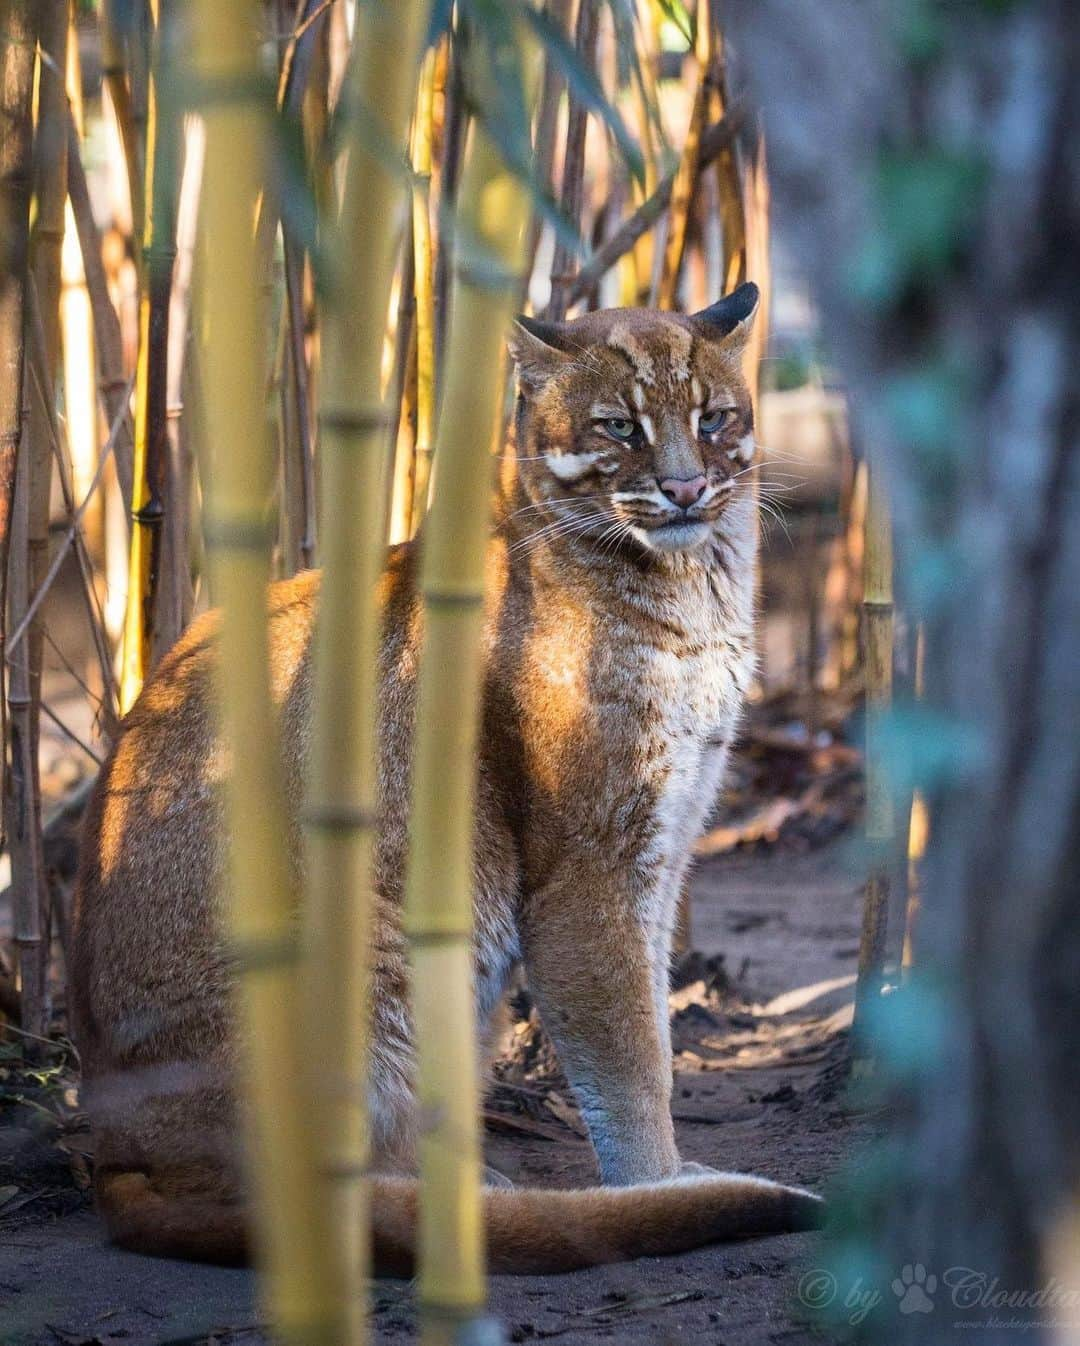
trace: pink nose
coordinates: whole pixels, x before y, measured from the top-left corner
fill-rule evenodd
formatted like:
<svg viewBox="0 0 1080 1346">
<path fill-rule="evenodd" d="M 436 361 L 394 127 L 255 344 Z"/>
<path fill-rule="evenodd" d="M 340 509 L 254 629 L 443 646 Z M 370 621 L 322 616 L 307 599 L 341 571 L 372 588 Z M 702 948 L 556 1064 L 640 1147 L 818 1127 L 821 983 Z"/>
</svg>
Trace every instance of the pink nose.
<svg viewBox="0 0 1080 1346">
<path fill-rule="evenodd" d="M 664 495 L 675 504 L 683 508 L 687 509 L 696 503 L 705 491 L 707 483 L 704 475 L 699 475 L 689 479 L 668 478 L 659 482 L 660 488 Z"/>
</svg>

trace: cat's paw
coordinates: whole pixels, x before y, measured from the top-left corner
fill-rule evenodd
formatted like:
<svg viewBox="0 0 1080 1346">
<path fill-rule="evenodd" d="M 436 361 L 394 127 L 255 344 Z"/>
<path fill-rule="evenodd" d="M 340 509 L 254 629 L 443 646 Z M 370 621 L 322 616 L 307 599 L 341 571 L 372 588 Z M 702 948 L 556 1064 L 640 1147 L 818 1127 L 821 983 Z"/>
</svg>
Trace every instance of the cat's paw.
<svg viewBox="0 0 1080 1346">
<path fill-rule="evenodd" d="M 485 1166 L 483 1172 L 483 1183 L 485 1187 L 503 1189 L 513 1189 L 515 1185 L 512 1180 L 497 1170 L 489 1166 Z"/>
</svg>

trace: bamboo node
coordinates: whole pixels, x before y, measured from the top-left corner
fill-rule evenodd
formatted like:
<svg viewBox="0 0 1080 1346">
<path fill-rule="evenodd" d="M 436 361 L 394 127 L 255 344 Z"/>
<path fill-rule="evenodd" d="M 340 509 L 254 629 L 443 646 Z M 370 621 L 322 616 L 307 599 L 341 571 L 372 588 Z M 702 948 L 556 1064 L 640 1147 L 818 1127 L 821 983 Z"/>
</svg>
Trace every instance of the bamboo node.
<svg viewBox="0 0 1080 1346">
<path fill-rule="evenodd" d="M 430 590 L 425 588 L 423 592 L 423 599 L 426 606 L 441 608 L 479 607 L 483 604 L 484 596 L 483 591 Z"/>
<path fill-rule="evenodd" d="M 273 540 L 274 532 L 268 521 L 261 519 L 229 518 L 219 517 L 207 517 L 204 524 L 204 537 L 209 546 L 224 549 L 251 550 L 260 552 L 268 550 Z"/>
<path fill-rule="evenodd" d="M 455 266 L 455 275 L 462 284 L 477 289 L 492 291 L 518 291 L 522 283 L 520 270 L 505 265 L 495 258 L 474 257 L 472 261 L 459 260 Z"/>
<path fill-rule="evenodd" d="M 324 428 L 338 431 L 345 435 L 360 434 L 373 430 L 384 429 L 395 423 L 396 418 L 386 407 L 350 409 L 349 408 L 325 409 L 320 413 L 320 422 Z"/>
<path fill-rule="evenodd" d="M 230 962 L 241 972 L 257 972 L 275 969 L 298 961 L 300 953 L 299 941 L 295 932 L 271 935 L 233 936 L 225 941 L 226 954 Z"/>
<path fill-rule="evenodd" d="M 342 804 L 324 804 L 322 805 L 309 805 L 300 812 L 301 823 L 309 828 L 321 831 L 346 831 L 368 829 L 374 829 L 377 824 L 377 815 L 373 810 Z"/>
</svg>

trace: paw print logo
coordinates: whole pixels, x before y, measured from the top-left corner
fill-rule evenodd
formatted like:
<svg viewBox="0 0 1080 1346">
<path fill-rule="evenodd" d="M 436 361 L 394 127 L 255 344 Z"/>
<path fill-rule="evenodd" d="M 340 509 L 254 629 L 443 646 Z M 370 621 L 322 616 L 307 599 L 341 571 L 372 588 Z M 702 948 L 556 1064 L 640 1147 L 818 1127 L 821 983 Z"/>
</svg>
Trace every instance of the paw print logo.
<svg viewBox="0 0 1080 1346">
<path fill-rule="evenodd" d="M 900 1313 L 907 1315 L 918 1313 L 926 1314 L 932 1312 L 934 1305 L 932 1299 L 938 1284 L 936 1275 L 927 1273 L 925 1266 L 921 1263 L 905 1264 L 902 1268 L 900 1277 L 893 1279 L 892 1289 L 899 1302 L 898 1306 Z"/>
</svg>

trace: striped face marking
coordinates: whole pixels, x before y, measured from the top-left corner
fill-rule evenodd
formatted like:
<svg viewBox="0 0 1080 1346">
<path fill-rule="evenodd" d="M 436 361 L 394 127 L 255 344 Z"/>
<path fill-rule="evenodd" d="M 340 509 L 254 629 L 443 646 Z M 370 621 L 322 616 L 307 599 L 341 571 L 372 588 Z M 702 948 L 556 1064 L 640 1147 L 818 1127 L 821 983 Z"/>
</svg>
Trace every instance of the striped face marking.
<svg viewBox="0 0 1080 1346">
<path fill-rule="evenodd" d="M 616 464 L 601 461 L 605 456 L 598 452 L 576 453 L 569 452 L 560 454 L 545 454 L 545 461 L 548 468 L 558 480 L 568 483 L 580 480 L 596 467 L 603 471 L 615 471 Z"/>
<path fill-rule="evenodd" d="M 740 461 L 747 464 L 752 460 L 755 449 L 755 441 L 753 433 L 749 433 L 741 438 L 733 448 L 728 450 L 727 457 L 733 461 Z"/>
</svg>

